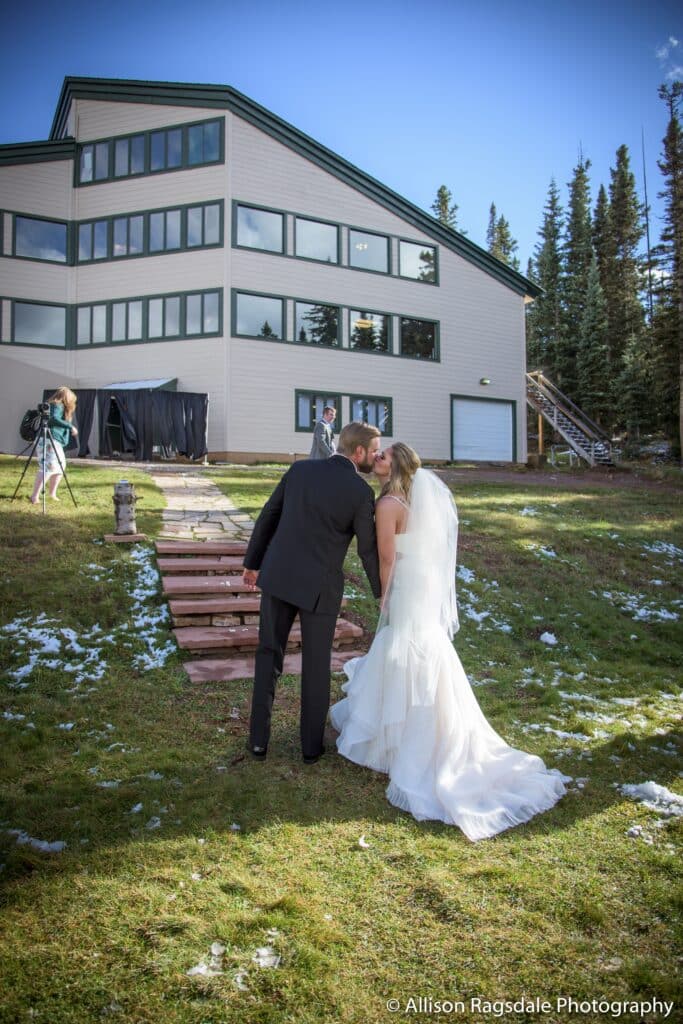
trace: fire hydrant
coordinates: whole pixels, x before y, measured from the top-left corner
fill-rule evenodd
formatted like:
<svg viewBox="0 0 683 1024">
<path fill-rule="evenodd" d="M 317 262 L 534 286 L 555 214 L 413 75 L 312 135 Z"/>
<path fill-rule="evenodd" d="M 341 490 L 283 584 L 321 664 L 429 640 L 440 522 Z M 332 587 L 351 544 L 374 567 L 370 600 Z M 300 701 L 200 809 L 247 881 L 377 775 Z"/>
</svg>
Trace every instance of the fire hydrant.
<svg viewBox="0 0 683 1024">
<path fill-rule="evenodd" d="M 128 535 L 137 533 L 135 514 L 136 497 L 134 487 L 128 480 L 121 480 L 115 484 L 113 500 L 115 507 L 115 520 L 116 524 L 115 535 Z"/>
</svg>

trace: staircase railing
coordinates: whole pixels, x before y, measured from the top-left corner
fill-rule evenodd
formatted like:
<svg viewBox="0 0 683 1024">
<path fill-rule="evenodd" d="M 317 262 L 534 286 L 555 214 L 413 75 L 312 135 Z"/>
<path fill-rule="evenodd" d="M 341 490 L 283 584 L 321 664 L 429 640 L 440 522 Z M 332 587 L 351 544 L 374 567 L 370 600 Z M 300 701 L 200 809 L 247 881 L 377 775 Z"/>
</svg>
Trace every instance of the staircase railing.
<svg viewBox="0 0 683 1024">
<path fill-rule="evenodd" d="M 612 461 L 612 447 L 610 439 L 603 429 L 589 417 L 567 396 L 539 371 L 526 373 L 528 402 L 540 413 L 581 457 L 591 465 L 595 465 L 599 461 Z M 563 416 L 581 435 L 580 441 L 568 431 L 558 417 Z M 552 407 L 552 414 L 542 403 L 538 398 L 544 398 Z"/>
</svg>

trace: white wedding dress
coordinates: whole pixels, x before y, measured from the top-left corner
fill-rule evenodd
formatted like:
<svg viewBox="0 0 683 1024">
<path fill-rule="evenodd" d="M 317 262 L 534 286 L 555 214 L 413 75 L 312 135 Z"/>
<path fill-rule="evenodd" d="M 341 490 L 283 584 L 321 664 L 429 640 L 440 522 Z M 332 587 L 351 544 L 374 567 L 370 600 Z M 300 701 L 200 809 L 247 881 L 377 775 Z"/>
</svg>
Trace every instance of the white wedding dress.
<svg viewBox="0 0 683 1024">
<path fill-rule="evenodd" d="M 434 819 L 459 826 L 471 841 L 480 840 L 522 823 L 553 806 L 565 792 L 562 773 L 547 770 L 541 758 L 510 747 L 491 727 L 481 711 L 451 639 L 458 626 L 455 598 L 455 565 L 457 542 L 457 514 L 450 492 L 435 474 L 421 468 L 414 476 L 406 531 L 396 536 L 396 560 L 376 635 L 367 656 L 350 660 L 344 668 L 349 680 L 343 686 L 346 696 L 329 710 L 332 724 L 339 733 L 337 748 L 344 757 L 390 776 L 386 794 L 390 802 L 419 820 Z"/>
</svg>

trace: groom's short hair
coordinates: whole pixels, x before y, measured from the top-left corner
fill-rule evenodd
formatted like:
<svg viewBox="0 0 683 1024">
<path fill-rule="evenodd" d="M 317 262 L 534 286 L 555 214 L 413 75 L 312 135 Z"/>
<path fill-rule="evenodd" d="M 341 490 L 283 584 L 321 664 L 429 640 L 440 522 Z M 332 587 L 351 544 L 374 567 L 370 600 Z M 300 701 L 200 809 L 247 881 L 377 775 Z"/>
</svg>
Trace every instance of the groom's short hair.
<svg viewBox="0 0 683 1024">
<path fill-rule="evenodd" d="M 365 423 L 353 421 L 344 426 L 339 435 L 338 440 L 337 451 L 342 454 L 349 455 L 353 454 L 358 446 L 360 446 L 367 450 L 373 438 L 381 436 L 381 431 L 375 426 Z"/>
</svg>

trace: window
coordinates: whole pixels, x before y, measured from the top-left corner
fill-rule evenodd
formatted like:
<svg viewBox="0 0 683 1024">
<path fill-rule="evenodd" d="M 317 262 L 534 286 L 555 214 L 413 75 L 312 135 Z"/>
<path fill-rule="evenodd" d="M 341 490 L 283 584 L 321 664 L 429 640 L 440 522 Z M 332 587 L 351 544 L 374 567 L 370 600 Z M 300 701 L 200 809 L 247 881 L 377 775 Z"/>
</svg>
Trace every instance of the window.
<svg viewBox="0 0 683 1024">
<path fill-rule="evenodd" d="M 107 220 L 92 222 L 79 225 L 78 243 L 78 261 L 84 261 L 108 258 L 108 247 L 109 225 Z"/>
<path fill-rule="evenodd" d="M 432 283 L 436 283 L 436 248 L 401 240 L 399 244 L 399 272 L 401 276 L 412 278 L 421 281 Z"/>
<path fill-rule="evenodd" d="M 149 252 L 176 250 L 181 247 L 181 211 L 177 209 L 150 213 L 149 218 Z"/>
<path fill-rule="evenodd" d="M 377 427 L 383 435 L 388 436 L 392 435 L 392 400 L 388 398 L 383 398 L 356 396 L 350 396 L 351 420 L 368 423 Z"/>
<path fill-rule="evenodd" d="M 188 295 L 186 302 L 186 335 L 205 335 L 219 333 L 219 292 L 206 292 L 205 293 Z"/>
<path fill-rule="evenodd" d="M 148 300 L 148 338 L 177 337 L 180 333 L 180 296 L 167 296 Z"/>
<path fill-rule="evenodd" d="M 142 325 L 143 301 L 139 299 L 129 301 L 112 303 L 112 341 L 124 341 L 141 340 L 143 336 Z"/>
<path fill-rule="evenodd" d="M 190 126 L 188 130 L 188 164 L 193 165 L 212 162 L 219 160 L 220 138 L 219 122 L 214 121 L 198 125 Z"/>
<path fill-rule="evenodd" d="M 77 345 L 81 345 L 105 343 L 107 339 L 107 308 L 105 304 L 79 306 L 77 314 Z"/>
<path fill-rule="evenodd" d="M 65 223 L 55 222 L 16 215 L 14 220 L 15 226 L 14 255 L 43 260 L 66 263 L 67 259 L 67 227 Z"/>
<path fill-rule="evenodd" d="M 182 132 L 180 128 L 162 131 L 150 132 L 150 172 L 179 168 L 182 163 Z"/>
<path fill-rule="evenodd" d="M 145 165 L 145 135 L 138 135 L 129 138 L 117 139 L 114 144 L 114 177 L 121 177 L 144 173 Z"/>
<path fill-rule="evenodd" d="M 281 339 L 283 335 L 283 300 L 264 296 L 239 293 L 236 296 L 235 325 L 235 334 L 241 335 L 274 339 Z"/>
<path fill-rule="evenodd" d="M 350 321 L 349 344 L 351 349 L 380 352 L 391 352 L 390 337 L 390 316 L 367 311 L 351 309 L 350 314 Z"/>
<path fill-rule="evenodd" d="M 295 217 L 295 252 L 297 256 L 336 264 L 339 260 L 338 247 L 338 226 L 307 219 Z"/>
<path fill-rule="evenodd" d="M 158 173 L 208 163 L 217 162 L 222 159 L 222 136 L 220 120 L 214 120 L 196 125 L 183 125 L 165 129 L 159 129 L 133 135 L 81 145 L 78 166 L 78 183 L 84 184 L 148 173 Z"/>
<path fill-rule="evenodd" d="M 401 339 L 401 355 L 417 358 L 435 360 L 437 356 L 436 343 L 436 322 L 413 319 L 402 317 L 400 321 Z"/>
<path fill-rule="evenodd" d="M 385 273 L 389 273 L 389 238 L 381 235 L 349 229 L 349 265 L 355 268 Z"/>
<path fill-rule="evenodd" d="M 339 308 L 335 306 L 296 301 L 295 306 L 295 341 L 316 345 L 335 346 L 339 345 Z"/>
<path fill-rule="evenodd" d="M 112 256 L 116 257 L 143 254 L 143 219 L 141 215 L 117 218 L 113 219 L 113 245 Z"/>
<path fill-rule="evenodd" d="M 66 307 L 62 306 L 31 303 L 16 300 L 13 304 L 13 325 L 12 342 L 54 347 L 66 347 Z"/>
<path fill-rule="evenodd" d="M 295 394 L 296 420 L 296 431 L 312 431 L 317 421 L 321 418 L 325 406 L 333 406 L 337 411 L 337 418 L 335 424 L 335 429 L 341 429 L 340 417 L 341 413 L 341 395 L 322 392 L 303 391 L 297 390 Z"/>
<path fill-rule="evenodd" d="M 236 224 L 236 245 L 279 253 L 284 253 L 284 219 L 283 214 L 241 205 L 237 207 Z"/>
<path fill-rule="evenodd" d="M 187 210 L 187 246 L 191 247 L 218 244 L 220 240 L 220 204 L 212 204 L 203 206 L 192 207 Z"/>
</svg>

